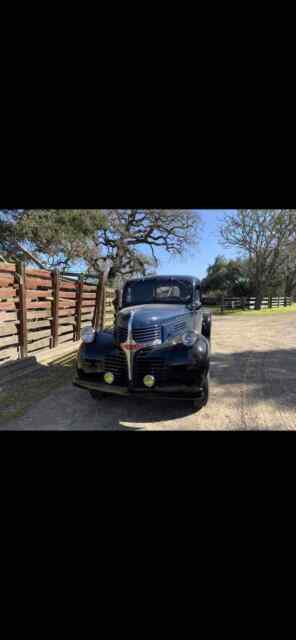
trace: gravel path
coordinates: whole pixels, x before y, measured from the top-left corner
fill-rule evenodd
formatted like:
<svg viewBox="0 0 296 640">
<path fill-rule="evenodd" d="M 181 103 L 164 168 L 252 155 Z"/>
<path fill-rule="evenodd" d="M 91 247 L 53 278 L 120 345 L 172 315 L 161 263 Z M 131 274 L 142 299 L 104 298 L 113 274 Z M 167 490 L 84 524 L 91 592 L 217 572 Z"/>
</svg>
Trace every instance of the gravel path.
<svg viewBox="0 0 296 640">
<path fill-rule="evenodd" d="M 213 330 L 213 350 L 211 372 L 211 395 L 208 406 L 196 413 L 192 413 L 191 405 L 181 401 L 152 401 L 111 397 L 99 403 L 92 400 L 87 392 L 67 384 L 32 406 L 23 417 L 8 422 L 6 429 L 61 430 L 196 430 L 251 430 L 296 429 L 296 313 L 292 312 L 282 315 L 250 317 L 214 317 Z"/>
</svg>

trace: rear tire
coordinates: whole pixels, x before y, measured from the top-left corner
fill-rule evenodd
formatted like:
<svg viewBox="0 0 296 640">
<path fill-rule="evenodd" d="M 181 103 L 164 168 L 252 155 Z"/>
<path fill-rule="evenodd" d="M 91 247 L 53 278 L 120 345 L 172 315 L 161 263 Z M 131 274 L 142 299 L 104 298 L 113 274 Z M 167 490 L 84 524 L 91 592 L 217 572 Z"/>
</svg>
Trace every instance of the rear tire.
<svg viewBox="0 0 296 640">
<path fill-rule="evenodd" d="M 210 391 L 210 375 L 208 372 L 208 374 L 203 387 L 203 394 L 202 398 L 195 398 L 193 401 L 193 407 L 196 411 L 200 410 L 205 406 L 207 405 L 209 399 Z"/>
<path fill-rule="evenodd" d="M 107 394 L 104 393 L 99 391 L 91 390 L 89 392 L 92 398 L 97 401 L 100 401 L 107 397 Z"/>
</svg>

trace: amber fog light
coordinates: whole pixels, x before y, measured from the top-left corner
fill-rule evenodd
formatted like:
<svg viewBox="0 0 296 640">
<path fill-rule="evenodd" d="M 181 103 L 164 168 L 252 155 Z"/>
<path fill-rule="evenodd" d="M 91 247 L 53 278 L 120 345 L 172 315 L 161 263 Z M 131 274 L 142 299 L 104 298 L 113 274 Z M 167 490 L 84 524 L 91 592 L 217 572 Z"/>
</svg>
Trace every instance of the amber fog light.
<svg viewBox="0 0 296 640">
<path fill-rule="evenodd" d="M 154 376 L 150 375 L 148 375 L 144 377 L 143 381 L 145 386 L 149 388 L 152 388 L 155 384 L 155 380 Z"/>
<path fill-rule="evenodd" d="M 115 377 L 113 373 L 109 372 L 107 372 L 104 376 L 104 381 L 108 384 L 110 385 L 113 384 Z"/>
</svg>

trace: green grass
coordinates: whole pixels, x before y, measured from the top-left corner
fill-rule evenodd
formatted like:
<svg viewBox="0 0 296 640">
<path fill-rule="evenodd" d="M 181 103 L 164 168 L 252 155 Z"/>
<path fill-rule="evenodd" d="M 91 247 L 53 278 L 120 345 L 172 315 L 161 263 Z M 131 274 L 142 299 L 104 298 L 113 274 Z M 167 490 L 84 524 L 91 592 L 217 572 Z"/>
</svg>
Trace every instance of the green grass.
<svg viewBox="0 0 296 640">
<path fill-rule="evenodd" d="M 288 313 L 292 311 L 296 312 L 296 303 L 291 306 L 287 307 L 281 307 L 272 309 L 252 310 L 248 310 L 244 311 L 240 309 L 230 310 L 225 310 L 223 315 L 220 308 L 221 307 L 208 307 L 212 312 L 214 316 L 248 316 L 246 317 L 253 316 L 262 316 L 279 314 Z"/>
</svg>

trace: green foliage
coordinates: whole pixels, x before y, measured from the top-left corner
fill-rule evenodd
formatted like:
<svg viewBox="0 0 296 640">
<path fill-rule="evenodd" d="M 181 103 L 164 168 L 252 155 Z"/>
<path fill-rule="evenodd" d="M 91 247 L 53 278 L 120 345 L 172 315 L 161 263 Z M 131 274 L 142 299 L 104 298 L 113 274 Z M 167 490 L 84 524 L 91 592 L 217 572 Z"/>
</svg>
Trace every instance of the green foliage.
<svg viewBox="0 0 296 640">
<path fill-rule="evenodd" d="M 17 225 L 17 233 L 18 237 L 21 241 L 29 243 L 30 247 L 35 251 L 37 255 L 46 255 L 50 266 L 59 266 L 65 269 L 70 266 L 78 259 L 87 259 L 91 246 L 95 243 L 97 235 L 98 229 L 107 227 L 107 220 L 100 210 L 79 210 L 27 210 L 20 219 Z"/>
<path fill-rule="evenodd" d="M 224 294 L 225 295 L 242 297 L 250 295 L 250 281 L 248 275 L 248 271 L 246 262 L 242 260 L 228 260 L 223 256 L 217 256 L 213 265 L 210 265 L 207 271 L 207 277 L 203 280 L 202 285 L 204 291 L 209 294 L 218 295 Z"/>
<path fill-rule="evenodd" d="M 157 256 L 158 249 L 164 249 L 170 254 L 181 255 L 190 246 L 198 241 L 201 223 L 199 214 L 190 210 L 146 209 L 74 210 L 36 210 L 5 210 L 0 213 L 0 250 L 5 251 L 6 255 L 14 255 L 22 247 L 39 259 L 45 260 L 47 265 L 65 270 L 70 269 L 78 260 L 83 262 L 87 271 L 96 272 L 104 270 L 107 260 L 111 266 L 111 280 L 150 273 L 155 269 L 158 263 Z"/>
<path fill-rule="evenodd" d="M 241 251 L 243 256 L 248 262 L 248 275 L 251 289 L 258 300 L 273 287 L 284 288 L 287 292 L 287 284 L 292 272 L 295 273 L 294 283 L 296 279 L 296 210 L 288 209 L 244 209 L 225 215 L 220 231 L 222 242 L 226 247 L 235 247 Z M 287 255 L 290 255 L 290 261 L 287 260 Z"/>
</svg>

